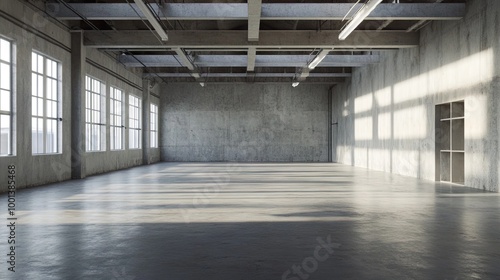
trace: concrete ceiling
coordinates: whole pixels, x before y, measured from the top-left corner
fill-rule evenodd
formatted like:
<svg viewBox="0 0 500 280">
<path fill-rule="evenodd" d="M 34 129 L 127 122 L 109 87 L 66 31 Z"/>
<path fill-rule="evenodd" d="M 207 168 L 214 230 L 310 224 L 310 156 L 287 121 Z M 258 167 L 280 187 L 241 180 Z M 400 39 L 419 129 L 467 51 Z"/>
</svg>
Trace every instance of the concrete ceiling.
<svg viewBox="0 0 500 280">
<path fill-rule="evenodd" d="M 345 41 L 338 40 L 338 34 L 349 19 L 366 1 L 362 0 L 356 5 L 356 0 L 258 0 L 238 1 L 145 0 L 167 34 L 169 40 L 163 42 L 133 0 L 46 0 L 45 6 L 48 13 L 65 22 L 73 29 L 84 29 L 86 47 L 98 48 L 113 55 L 127 67 L 142 67 L 145 77 L 160 79 L 166 82 L 290 82 L 300 80 L 301 82 L 335 84 L 349 77 L 353 67 L 361 67 L 378 62 L 380 51 L 416 47 L 419 43 L 419 30 L 429 22 L 437 20 L 459 20 L 465 15 L 465 1 L 415 0 L 385 0 L 370 15 Z M 307 65 L 323 49 L 332 49 L 316 69 L 308 71 Z M 352 7 L 350 16 L 345 17 Z"/>
</svg>

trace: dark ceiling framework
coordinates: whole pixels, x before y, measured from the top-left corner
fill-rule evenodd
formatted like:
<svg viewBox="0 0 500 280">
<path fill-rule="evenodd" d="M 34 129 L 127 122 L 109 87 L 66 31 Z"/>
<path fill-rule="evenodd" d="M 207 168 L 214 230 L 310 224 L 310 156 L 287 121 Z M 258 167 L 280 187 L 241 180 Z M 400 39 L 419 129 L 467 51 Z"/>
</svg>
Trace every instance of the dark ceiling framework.
<svg viewBox="0 0 500 280">
<path fill-rule="evenodd" d="M 345 40 L 338 40 L 340 31 L 346 24 L 369 0 L 334 1 L 280 0 L 219 1 L 125 0 L 51 0 L 46 2 L 46 11 L 73 28 L 84 29 L 85 43 L 87 47 L 100 49 L 115 56 L 118 61 L 126 66 L 143 68 L 145 77 L 160 79 L 166 82 L 228 83 L 233 82 L 296 82 L 333 84 L 342 82 L 351 75 L 352 68 L 378 63 L 380 51 L 416 47 L 419 43 L 419 30 L 429 22 L 439 20 L 459 20 L 465 15 L 465 1 L 424 0 L 420 1 L 386 0 L 377 6 Z"/>
</svg>

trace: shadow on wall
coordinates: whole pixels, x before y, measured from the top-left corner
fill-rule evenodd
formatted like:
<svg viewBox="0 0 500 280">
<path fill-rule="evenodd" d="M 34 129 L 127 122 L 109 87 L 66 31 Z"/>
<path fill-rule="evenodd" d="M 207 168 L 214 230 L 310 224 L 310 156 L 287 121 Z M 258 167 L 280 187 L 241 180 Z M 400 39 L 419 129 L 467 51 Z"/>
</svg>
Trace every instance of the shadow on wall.
<svg viewBox="0 0 500 280">
<path fill-rule="evenodd" d="M 499 174 L 498 128 L 495 120 L 498 118 L 496 93 L 500 90 L 499 63 L 500 46 L 497 29 L 500 15 L 500 4 L 493 1 L 470 1 L 465 19 L 461 21 L 448 23 L 438 22 L 433 23 L 421 31 L 421 43 L 419 49 L 405 49 L 385 54 L 385 60 L 378 65 L 370 66 L 354 71 L 351 83 L 337 86 L 334 90 L 334 122 L 338 121 L 338 126 L 334 128 L 337 146 L 333 147 L 334 158 L 337 162 L 404 175 L 431 180 L 435 180 L 435 145 L 442 139 L 436 139 L 435 122 L 435 104 L 460 100 L 465 101 L 465 185 L 476 188 L 498 192 Z"/>
</svg>

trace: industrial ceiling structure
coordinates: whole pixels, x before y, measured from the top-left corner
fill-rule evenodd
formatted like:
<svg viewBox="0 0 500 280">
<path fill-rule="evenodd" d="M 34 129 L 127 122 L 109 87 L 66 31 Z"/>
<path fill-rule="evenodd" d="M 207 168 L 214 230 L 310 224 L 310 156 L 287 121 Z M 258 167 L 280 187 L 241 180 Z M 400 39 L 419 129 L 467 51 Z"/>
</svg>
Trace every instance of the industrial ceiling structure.
<svg viewBox="0 0 500 280">
<path fill-rule="evenodd" d="M 220 83 L 248 82 L 288 82 L 296 85 L 300 82 L 333 84 L 342 82 L 352 74 L 352 68 L 377 63 L 381 51 L 415 47 L 419 45 L 419 30 L 432 20 L 459 20 L 465 15 L 465 1 L 355 0 L 251 0 L 247 1 L 227 0 L 200 1 L 182 0 L 51 0 L 45 2 L 45 11 L 72 28 L 84 30 L 85 45 L 90 48 L 97 48 L 113 56 L 127 67 L 141 67 L 145 77 L 160 79 L 168 83 L 177 82 Z M 363 10 L 366 14 L 345 39 L 338 37 Z"/>
</svg>

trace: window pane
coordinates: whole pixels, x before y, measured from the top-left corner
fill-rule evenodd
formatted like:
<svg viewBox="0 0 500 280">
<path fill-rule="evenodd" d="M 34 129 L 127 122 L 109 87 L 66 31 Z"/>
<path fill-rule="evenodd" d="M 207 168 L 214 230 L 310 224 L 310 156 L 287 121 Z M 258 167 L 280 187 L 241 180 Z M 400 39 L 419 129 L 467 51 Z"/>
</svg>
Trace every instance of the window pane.
<svg viewBox="0 0 500 280">
<path fill-rule="evenodd" d="M 54 118 L 58 117 L 57 116 L 57 102 L 53 101 L 47 101 L 47 108 L 48 112 L 47 113 L 47 117 Z"/>
<path fill-rule="evenodd" d="M 11 51 L 10 42 L 2 39 L 0 39 L 0 59 L 6 61 L 6 62 L 10 62 L 11 55 L 10 53 Z"/>
<path fill-rule="evenodd" d="M 52 61 L 53 74 L 53 78 L 58 79 L 58 63 L 54 61 Z"/>
<path fill-rule="evenodd" d="M 5 111 L 10 111 L 11 106 L 10 101 L 10 91 L 0 90 L 0 110 Z"/>
<path fill-rule="evenodd" d="M 43 97 L 43 76 L 41 75 L 37 75 L 37 81 L 38 79 L 37 84 L 37 94 L 39 97 Z"/>
<path fill-rule="evenodd" d="M 46 152 L 49 153 L 53 153 L 57 151 L 57 124 L 56 120 L 47 120 L 46 146 Z"/>
<path fill-rule="evenodd" d="M 10 143 L 11 137 L 10 133 L 11 129 L 11 123 L 10 116 L 8 115 L 0 115 L 0 153 L 1 155 L 5 155 L 10 154 L 10 147 L 11 143 Z"/>
<path fill-rule="evenodd" d="M 37 98 L 33 97 L 32 100 L 32 115 L 35 116 L 37 115 L 37 109 L 38 107 L 37 102 Z"/>
<path fill-rule="evenodd" d="M 0 75 L 1 73 L 0 82 L 0 88 L 3 89 L 10 90 L 11 76 L 10 69 L 10 65 L 5 63 L 0 63 Z"/>
<path fill-rule="evenodd" d="M 43 99 L 39 98 L 37 98 L 37 116 L 43 116 Z"/>
<path fill-rule="evenodd" d="M 49 60 L 47 60 L 46 63 L 46 72 L 45 72 L 47 76 L 52 77 L 52 69 L 51 64 Z"/>
<path fill-rule="evenodd" d="M 50 96 L 50 99 L 55 100 L 59 99 L 58 98 L 57 93 L 57 80 L 52 80 L 51 78 L 50 82 L 52 83 L 52 91 L 49 96 Z"/>
<path fill-rule="evenodd" d="M 46 98 L 50 98 L 51 100 L 52 94 L 52 84 L 50 80 L 47 80 L 46 85 L 47 94 Z"/>
<path fill-rule="evenodd" d="M 37 55 L 37 72 L 42 73 L 44 73 L 44 60 L 43 56 L 39 55 Z"/>
<path fill-rule="evenodd" d="M 32 118 L 32 153 L 38 153 L 38 128 L 37 123 L 38 125 L 37 118 Z"/>
<path fill-rule="evenodd" d="M 51 60 L 47 60 L 47 71 L 48 69 L 47 75 L 52 78 L 57 78 L 57 68 L 55 66 L 56 62 L 55 62 Z"/>
<path fill-rule="evenodd" d="M 37 75 L 33 73 L 32 76 L 32 96 L 36 96 L 37 94 L 37 87 L 38 89 L 37 82 Z"/>
<path fill-rule="evenodd" d="M 37 55 L 36 53 L 32 53 L 32 71 L 36 72 L 37 70 Z"/>
</svg>

